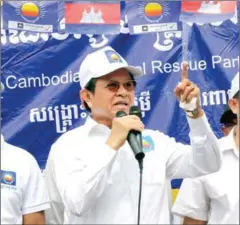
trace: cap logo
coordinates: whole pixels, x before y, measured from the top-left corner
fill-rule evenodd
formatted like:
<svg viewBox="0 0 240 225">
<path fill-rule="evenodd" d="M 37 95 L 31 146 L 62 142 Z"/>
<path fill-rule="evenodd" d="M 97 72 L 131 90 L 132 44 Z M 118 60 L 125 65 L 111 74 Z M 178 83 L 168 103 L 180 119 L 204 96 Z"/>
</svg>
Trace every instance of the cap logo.
<svg viewBox="0 0 240 225">
<path fill-rule="evenodd" d="M 112 50 L 108 50 L 106 51 L 105 52 L 106 56 L 109 62 L 112 63 L 120 63 L 118 62 L 122 63 L 123 62 L 119 54 Z"/>
</svg>

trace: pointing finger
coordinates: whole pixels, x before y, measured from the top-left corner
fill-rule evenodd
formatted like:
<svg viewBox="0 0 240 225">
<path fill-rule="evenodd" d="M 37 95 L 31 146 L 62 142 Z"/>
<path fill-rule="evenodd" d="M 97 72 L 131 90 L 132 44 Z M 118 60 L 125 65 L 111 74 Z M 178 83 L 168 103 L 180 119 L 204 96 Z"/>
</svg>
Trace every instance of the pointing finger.
<svg viewBox="0 0 240 225">
<path fill-rule="evenodd" d="M 187 66 L 188 68 L 188 63 L 187 62 L 183 62 L 183 68 L 181 76 L 181 81 L 186 80 L 184 79 L 188 79 L 188 71 Z"/>
</svg>

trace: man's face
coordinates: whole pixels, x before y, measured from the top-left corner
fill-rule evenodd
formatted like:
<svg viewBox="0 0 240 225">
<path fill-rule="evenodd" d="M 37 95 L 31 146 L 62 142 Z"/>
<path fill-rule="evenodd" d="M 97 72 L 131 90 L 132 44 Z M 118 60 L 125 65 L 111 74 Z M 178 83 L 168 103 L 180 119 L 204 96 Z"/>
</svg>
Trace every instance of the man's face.
<svg viewBox="0 0 240 225">
<path fill-rule="evenodd" d="M 89 92 L 90 97 L 87 103 L 91 109 L 93 118 L 98 121 L 101 120 L 106 120 L 110 122 L 112 121 L 118 111 L 123 111 L 129 113 L 130 108 L 134 102 L 134 97 L 135 83 L 132 79 L 127 70 L 123 69 L 118 70 L 97 79 L 95 87 L 95 92 L 93 93 Z"/>
</svg>

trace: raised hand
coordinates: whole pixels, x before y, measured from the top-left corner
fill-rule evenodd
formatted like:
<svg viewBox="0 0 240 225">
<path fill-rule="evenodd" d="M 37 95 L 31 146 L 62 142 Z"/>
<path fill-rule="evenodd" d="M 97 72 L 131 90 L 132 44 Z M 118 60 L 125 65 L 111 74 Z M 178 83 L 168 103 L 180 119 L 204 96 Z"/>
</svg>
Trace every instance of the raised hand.
<svg viewBox="0 0 240 225">
<path fill-rule="evenodd" d="M 202 116 L 203 115 L 203 111 L 201 110 L 200 101 L 200 91 L 199 87 L 188 79 L 188 68 L 187 70 L 188 65 L 187 63 L 183 63 L 183 68 L 181 76 L 181 81 L 176 87 L 174 90 L 175 95 L 183 106 L 181 107 L 186 111 L 191 111 L 195 110 L 196 117 L 195 115 L 194 118 L 198 118 Z M 189 106 L 193 107 L 194 105 L 194 108 L 192 108 L 188 109 Z"/>
</svg>

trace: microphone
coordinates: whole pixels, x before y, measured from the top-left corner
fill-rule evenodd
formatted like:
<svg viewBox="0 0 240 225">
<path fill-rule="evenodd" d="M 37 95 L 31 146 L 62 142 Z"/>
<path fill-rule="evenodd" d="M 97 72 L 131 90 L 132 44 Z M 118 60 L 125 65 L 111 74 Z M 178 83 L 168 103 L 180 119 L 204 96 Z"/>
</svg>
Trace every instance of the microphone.
<svg viewBox="0 0 240 225">
<path fill-rule="evenodd" d="M 129 133 L 128 137 L 128 141 L 135 155 L 135 158 L 138 160 L 142 160 L 145 156 L 145 155 L 142 150 L 142 136 L 141 132 L 133 130 L 132 129 Z M 142 119 L 142 114 L 140 108 L 136 106 L 131 106 L 130 111 L 130 115 L 134 115 Z"/>
<path fill-rule="evenodd" d="M 127 115 L 127 113 L 123 111 L 119 111 L 116 113 L 116 117 L 122 117 Z"/>
<path fill-rule="evenodd" d="M 138 161 L 143 159 L 145 156 L 145 155 L 142 150 L 142 141 L 141 132 L 133 130 L 131 130 L 128 135 L 127 139 L 130 146 L 135 156 L 135 157 Z M 141 111 L 136 106 L 132 106 L 130 109 L 130 115 L 135 115 L 141 118 Z M 123 111 L 120 111 L 116 113 L 116 117 L 120 117 L 128 115 L 127 114 L 127 113 Z"/>
</svg>

